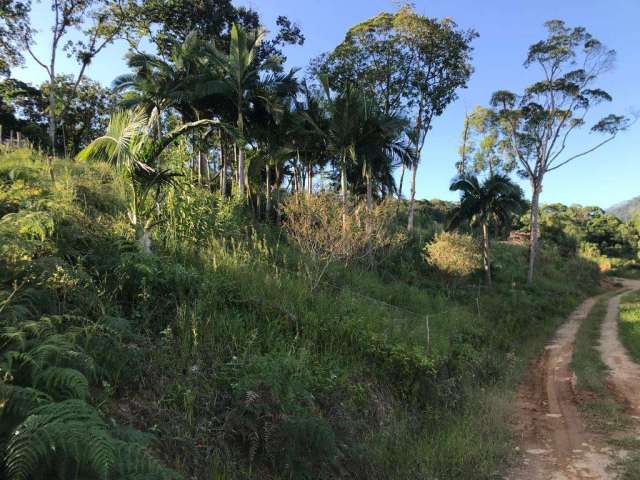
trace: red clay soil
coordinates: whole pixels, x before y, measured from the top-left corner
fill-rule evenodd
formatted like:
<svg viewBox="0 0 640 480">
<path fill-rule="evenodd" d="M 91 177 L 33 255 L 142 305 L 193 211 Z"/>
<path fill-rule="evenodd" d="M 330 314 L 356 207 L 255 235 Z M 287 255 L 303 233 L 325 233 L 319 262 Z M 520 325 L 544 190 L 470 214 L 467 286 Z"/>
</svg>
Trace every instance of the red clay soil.
<svg viewBox="0 0 640 480">
<path fill-rule="evenodd" d="M 522 457 L 520 464 L 506 478 L 513 480 L 543 480 L 612 479 L 616 477 L 606 468 L 610 463 L 610 449 L 601 437 L 586 431 L 578 411 L 575 393 L 575 376 L 570 368 L 574 340 L 581 322 L 587 315 L 598 298 L 594 297 L 583 302 L 557 332 L 552 342 L 545 348 L 545 352 L 529 370 L 518 392 L 518 418 L 517 429 Z"/>
</svg>

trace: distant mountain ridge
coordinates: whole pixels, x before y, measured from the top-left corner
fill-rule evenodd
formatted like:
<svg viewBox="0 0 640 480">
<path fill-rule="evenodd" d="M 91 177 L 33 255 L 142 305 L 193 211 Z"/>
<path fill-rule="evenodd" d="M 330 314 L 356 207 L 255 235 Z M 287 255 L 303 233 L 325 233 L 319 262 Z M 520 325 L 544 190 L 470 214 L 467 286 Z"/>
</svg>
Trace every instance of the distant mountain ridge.
<svg viewBox="0 0 640 480">
<path fill-rule="evenodd" d="M 607 209 L 606 212 L 616 216 L 622 220 L 625 221 L 631 220 L 636 214 L 640 213 L 640 196 L 637 196 L 631 199 L 614 205 Z"/>
</svg>

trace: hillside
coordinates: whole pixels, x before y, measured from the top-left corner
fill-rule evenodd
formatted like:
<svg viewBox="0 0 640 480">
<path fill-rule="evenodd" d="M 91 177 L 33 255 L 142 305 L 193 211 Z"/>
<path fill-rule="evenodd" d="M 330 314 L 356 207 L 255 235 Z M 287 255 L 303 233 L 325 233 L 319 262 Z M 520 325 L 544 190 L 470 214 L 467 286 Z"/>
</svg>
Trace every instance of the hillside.
<svg viewBox="0 0 640 480">
<path fill-rule="evenodd" d="M 63 472 L 79 472 L 87 478 L 187 478 L 254 479 L 272 478 L 321 479 L 493 478 L 508 463 L 513 451 L 508 420 L 512 411 L 514 386 L 522 370 L 567 313 L 598 283 L 594 265 L 577 257 L 561 257 L 553 247 L 542 250 L 536 285 L 526 288 L 526 248 L 497 242 L 494 248 L 494 288 L 479 287 L 480 274 L 453 281 L 425 263 L 422 252 L 439 207 L 418 208 L 421 234 L 385 251 L 380 260 L 331 265 L 319 283 L 308 282 L 305 257 L 280 228 L 257 223 L 235 202 L 184 181 L 163 202 L 163 222 L 154 230 L 151 254 L 141 251 L 126 216 L 126 184 L 109 164 L 55 160 L 53 172 L 38 155 L 25 150 L 0 157 L 0 293 L 1 353 L 0 449 L 10 478 L 70 478 Z"/>
<path fill-rule="evenodd" d="M 609 213 L 616 216 L 624 221 L 628 221 L 633 219 L 640 211 L 640 195 L 629 200 L 616 204 L 606 210 L 608 214 Z"/>
</svg>

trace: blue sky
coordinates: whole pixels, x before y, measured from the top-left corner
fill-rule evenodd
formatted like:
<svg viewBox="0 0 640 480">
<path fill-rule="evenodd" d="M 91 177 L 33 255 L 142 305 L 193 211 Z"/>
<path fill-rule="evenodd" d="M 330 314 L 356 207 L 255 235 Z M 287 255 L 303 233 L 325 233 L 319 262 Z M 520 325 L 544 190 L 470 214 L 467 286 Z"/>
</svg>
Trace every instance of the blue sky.
<svg viewBox="0 0 640 480">
<path fill-rule="evenodd" d="M 415 5 L 417 12 L 432 16 L 453 18 L 461 28 L 473 28 L 481 35 L 474 43 L 474 72 L 467 89 L 460 91 L 460 98 L 437 120 L 424 149 L 417 182 L 417 197 L 422 198 L 456 199 L 456 195 L 447 189 L 454 172 L 464 113 L 479 104 L 486 105 L 492 92 L 499 89 L 518 91 L 537 78 L 536 72 L 525 70 L 522 65 L 528 46 L 544 37 L 543 21 L 554 18 L 564 19 L 570 26 L 582 25 L 608 46 L 618 51 L 616 67 L 601 78 L 600 85 L 612 94 L 614 101 L 590 115 L 592 121 L 610 112 L 627 114 L 632 110 L 640 110 L 640 30 L 637 24 L 640 17 L 640 0 L 538 0 L 534 2 L 521 0 L 416 0 Z M 640 194 L 640 121 L 634 127 L 592 154 L 549 174 L 545 181 L 542 201 L 586 204 L 606 207 Z M 385 0 L 245 0 L 235 2 L 258 10 L 267 29 L 274 26 L 277 15 L 285 15 L 300 25 L 306 38 L 305 46 L 287 48 L 289 66 L 306 67 L 309 58 L 336 47 L 350 26 L 378 13 L 395 9 L 397 2 Z M 88 76 L 108 86 L 114 77 L 127 70 L 123 58 L 127 46 L 119 42 L 102 53 L 87 70 Z M 48 50 L 48 2 L 34 4 L 33 21 L 42 34 L 37 37 L 36 53 Z M 14 77 L 37 84 L 46 78 L 44 72 L 29 58 L 25 69 L 15 69 Z M 573 137 L 571 151 L 576 153 L 597 142 L 599 137 L 586 133 Z M 60 72 L 76 72 L 78 67 L 64 57 L 59 64 Z"/>
</svg>

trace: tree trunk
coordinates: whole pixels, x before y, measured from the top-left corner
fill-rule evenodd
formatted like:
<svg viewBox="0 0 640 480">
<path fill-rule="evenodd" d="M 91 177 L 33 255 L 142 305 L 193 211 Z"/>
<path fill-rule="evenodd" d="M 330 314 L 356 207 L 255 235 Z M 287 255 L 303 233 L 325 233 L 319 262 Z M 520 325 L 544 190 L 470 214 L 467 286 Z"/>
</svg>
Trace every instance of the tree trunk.
<svg viewBox="0 0 640 480">
<path fill-rule="evenodd" d="M 343 213 L 342 211 L 343 223 L 343 231 L 346 231 L 347 225 L 347 182 L 346 163 L 346 159 L 347 158 L 343 157 L 343 161 L 341 165 L 341 194 Z"/>
<path fill-rule="evenodd" d="M 368 238 L 368 242 L 369 254 L 371 254 L 373 250 L 372 247 L 372 240 L 371 238 L 373 230 L 372 220 L 373 202 L 372 181 L 371 176 L 371 172 L 370 168 L 367 168 L 366 173 L 366 197 L 367 207 L 366 226 L 366 230 Z M 369 266 L 373 266 L 373 258 L 374 257 L 370 256 L 371 265 Z"/>
<path fill-rule="evenodd" d="M 482 222 L 483 246 L 483 265 L 485 274 L 485 278 L 487 286 L 490 287 L 492 286 L 491 267 L 490 252 L 489 226 L 487 222 Z"/>
<path fill-rule="evenodd" d="M 280 172 L 279 167 L 276 161 L 275 168 L 275 186 L 276 194 L 275 198 L 276 210 L 276 223 L 278 226 L 281 225 L 281 219 L 280 196 L 280 192 L 281 188 L 280 181 Z"/>
<path fill-rule="evenodd" d="M 532 190 L 533 190 L 531 203 L 530 232 L 530 241 L 529 264 L 527 279 L 529 285 L 533 284 L 535 262 L 538 246 L 539 224 L 538 226 L 539 203 L 539 198 L 541 191 L 541 179 L 536 180 L 532 180 Z"/>
<path fill-rule="evenodd" d="M 53 68 L 53 62 L 52 60 L 51 71 L 52 73 L 50 77 L 49 94 L 49 133 L 51 148 L 51 153 L 55 155 L 56 128 L 55 101 L 55 78 Z"/>
<path fill-rule="evenodd" d="M 371 173 L 370 169 L 367 169 L 366 178 L 366 190 L 367 208 L 370 213 L 373 209 L 373 197 L 372 186 Z"/>
<path fill-rule="evenodd" d="M 226 197 L 226 172 L 227 168 L 226 164 L 227 158 L 222 140 L 221 139 L 220 148 L 220 173 L 219 171 L 220 179 L 219 177 L 220 185 L 220 193 L 222 197 Z"/>
<path fill-rule="evenodd" d="M 151 253 L 151 232 L 147 230 L 143 230 L 142 233 L 138 239 L 138 242 L 145 253 Z"/>
<path fill-rule="evenodd" d="M 414 227 L 414 209 L 415 199 L 416 183 L 416 179 L 418 163 L 416 161 L 412 166 L 412 172 L 410 194 L 407 230 L 408 232 L 412 232 Z"/>
<path fill-rule="evenodd" d="M 237 125 L 240 135 L 240 141 L 242 145 L 236 141 L 237 149 L 238 147 L 237 159 L 238 177 L 237 175 L 238 188 L 238 192 L 241 198 L 244 198 L 245 194 L 245 174 L 244 167 L 245 159 L 244 142 L 243 138 L 244 134 L 244 122 L 242 112 L 242 94 L 239 90 L 237 100 L 237 106 L 238 110 Z"/>
<path fill-rule="evenodd" d="M 398 200 L 402 200 L 403 180 L 404 180 L 405 168 L 406 168 L 404 163 L 403 161 L 401 168 L 401 172 L 399 184 L 398 193 Z"/>
<path fill-rule="evenodd" d="M 310 159 L 307 164 L 307 193 L 309 197 L 312 195 L 313 191 L 313 165 Z"/>
<path fill-rule="evenodd" d="M 202 185 L 202 151 L 198 150 L 195 161 L 194 168 L 196 170 L 197 174 L 198 183 Z"/>
<path fill-rule="evenodd" d="M 245 153 L 243 148 L 239 146 L 238 155 L 238 191 L 241 198 L 244 198 L 245 192 Z"/>
<path fill-rule="evenodd" d="M 266 170 L 266 190 L 265 195 L 266 199 L 265 206 L 265 216 L 267 221 L 269 221 L 271 217 L 272 204 L 271 199 L 271 194 L 270 173 L 270 169 L 268 164 L 265 168 Z"/>
<path fill-rule="evenodd" d="M 200 165 L 199 166 L 199 172 L 201 179 L 201 183 L 208 183 L 209 173 L 209 169 L 207 152 L 200 151 L 199 154 Z"/>
</svg>

